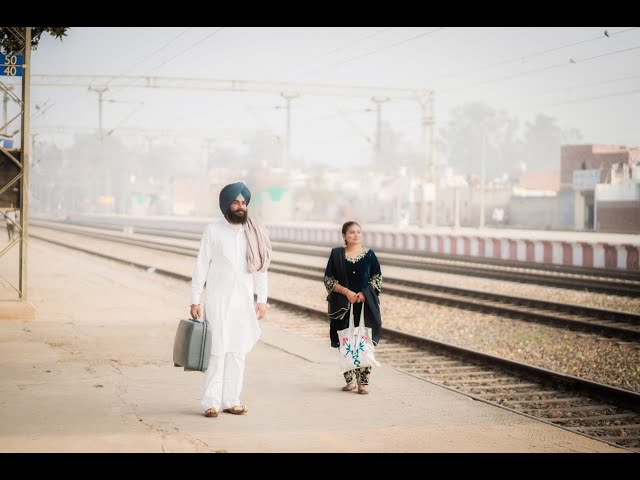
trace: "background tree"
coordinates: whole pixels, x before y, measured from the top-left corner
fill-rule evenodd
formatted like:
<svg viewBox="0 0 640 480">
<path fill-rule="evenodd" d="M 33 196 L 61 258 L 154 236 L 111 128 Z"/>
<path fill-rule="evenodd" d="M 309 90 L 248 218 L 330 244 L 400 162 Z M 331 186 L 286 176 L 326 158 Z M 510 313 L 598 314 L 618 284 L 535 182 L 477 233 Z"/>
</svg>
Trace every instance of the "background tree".
<svg viewBox="0 0 640 480">
<path fill-rule="evenodd" d="M 24 27 L 0 27 L 0 49 L 8 54 L 18 54 L 23 51 L 24 43 Z M 32 50 L 37 49 L 42 34 L 47 33 L 61 40 L 65 36 L 69 27 L 32 27 L 31 34 L 31 46 Z"/>
<path fill-rule="evenodd" d="M 408 167 L 408 173 L 415 175 L 421 175 L 424 162 L 424 153 L 416 150 L 416 147 L 410 144 L 402 133 L 394 130 L 389 122 L 382 121 L 381 125 L 380 142 L 380 154 L 375 156 L 375 145 L 372 145 L 374 154 L 373 169 L 382 173 L 389 173 L 398 171 L 398 167 Z"/>
<path fill-rule="evenodd" d="M 495 166 L 494 176 L 505 173 L 512 177 L 517 176 L 520 171 L 524 158 L 524 145 L 522 141 L 519 137 L 520 126 L 518 120 L 513 117 L 509 117 L 505 111 L 499 112 L 500 121 L 496 132 L 495 143 L 495 153 L 496 157 L 489 163 Z"/>
<path fill-rule="evenodd" d="M 524 137 L 526 157 L 526 167 L 528 171 L 560 170 L 560 149 L 563 139 L 563 133 L 561 129 L 557 124 L 557 119 L 543 114 L 537 114 L 533 122 L 527 122 L 525 128 Z"/>
<path fill-rule="evenodd" d="M 448 125 L 441 131 L 449 164 L 456 172 L 464 174 L 479 173 L 481 166 L 482 144 L 482 134 L 486 133 L 487 142 L 485 146 L 486 172 L 488 179 L 510 171 L 512 162 L 516 161 L 520 147 L 516 137 L 516 133 L 518 128 L 517 121 L 503 111 L 497 111 L 487 104 L 480 102 L 469 102 L 453 110 Z"/>
<path fill-rule="evenodd" d="M 570 128 L 562 130 L 562 141 L 563 145 L 567 145 L 580 143 L 583 139 L 582 133 L 579 129 L 573 128 Z"/>
</svg>

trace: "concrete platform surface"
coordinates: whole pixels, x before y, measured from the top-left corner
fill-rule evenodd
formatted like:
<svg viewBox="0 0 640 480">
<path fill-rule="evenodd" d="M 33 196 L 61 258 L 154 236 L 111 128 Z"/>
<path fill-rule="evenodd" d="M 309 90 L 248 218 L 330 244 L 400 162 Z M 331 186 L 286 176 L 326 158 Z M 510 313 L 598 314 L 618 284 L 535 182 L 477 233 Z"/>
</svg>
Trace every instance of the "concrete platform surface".
<svg viewBox="0 0 640 480">
<path fill-rule="evenodd" d="M 626 452 L 621 449 L 469 398 L 383 365 L 373 371 L 369 396 L 339 391 L 343 380 L 336 367 L 335 353 L 325 341 L 304 339 L 264 321 L 262 339 L 248 357 L 242 399 L 251 408 L 246 416 L 223 414 L 216 418 L 204 418 L 199 406 L 203 374 L 175 368 L 172 362 L 173 337 L 179 319 L 188 316 L 189 284 L 32 239 L 29 254 L 29 301 L 36 307 L 36 320 L 11 319 L 0 321 L 0 452 L 563 452 Z"/>
</svg>

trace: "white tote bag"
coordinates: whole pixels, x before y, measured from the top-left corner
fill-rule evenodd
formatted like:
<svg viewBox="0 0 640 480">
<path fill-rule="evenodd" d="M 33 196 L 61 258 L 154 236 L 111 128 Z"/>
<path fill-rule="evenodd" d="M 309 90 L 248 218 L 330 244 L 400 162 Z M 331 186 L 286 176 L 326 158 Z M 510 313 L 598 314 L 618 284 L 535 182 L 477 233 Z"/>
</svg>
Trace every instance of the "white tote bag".
<svg viewBox="0 0 640 480">
<path fill-rule="evenodd" d="M 357 368 L 377 366 L 381 365 L 375 360 L 371 328 L 365 327 L 363 314 L 364 306 L 361 310 L 359 326 L 354 328 L 355 322 L 352 304 L 349 310 L 349 324 L 348 328 L 337 331 L 339 342 L 339 366 L 341 371 L 344 372 Z"/>
</svg>

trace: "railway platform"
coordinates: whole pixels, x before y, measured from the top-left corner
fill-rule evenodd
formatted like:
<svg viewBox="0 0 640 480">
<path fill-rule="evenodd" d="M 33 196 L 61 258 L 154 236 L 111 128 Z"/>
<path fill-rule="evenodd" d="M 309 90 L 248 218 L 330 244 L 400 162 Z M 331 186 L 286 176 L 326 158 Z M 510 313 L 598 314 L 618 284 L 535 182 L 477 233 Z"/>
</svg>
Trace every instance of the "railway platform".
<svg viewBox="0 0 640 480">
<path fill-rule="evenodd" d="M 188 283 L 33 239 L 30 240 L 28 300 L 35 308 L 34 319 L 16 318 L 0 303 L 0 452 L 191 452 L 300 453 L 304 452 L 465 453 L 626 453 L 622 449 L 468 397 L 384 365 L 374 370 L 368 396 L 339 390 L 343 382 L 328 342 L 303 338 L 263 321 L 261 339 L 247 359 L 242 399 L 251 409 L 244 417 L 221 413 L 217 418 L 204 418 L 199 406 L 202 374 L 174 368 L 171 356 L 176 323 L 188 314 Z"/>
</svg>

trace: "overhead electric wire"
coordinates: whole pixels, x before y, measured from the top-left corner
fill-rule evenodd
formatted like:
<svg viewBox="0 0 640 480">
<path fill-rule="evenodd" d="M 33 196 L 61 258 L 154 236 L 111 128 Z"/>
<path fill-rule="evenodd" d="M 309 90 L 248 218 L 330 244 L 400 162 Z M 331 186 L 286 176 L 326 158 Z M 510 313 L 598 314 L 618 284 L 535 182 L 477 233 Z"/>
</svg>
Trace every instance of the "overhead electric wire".
<svg viewBox="0 0 640 480">
<path fill-rule="evenodd" d="M 640 75 L 632 75 L 630 76 L 622 77 L 583 84 L 575 84 L 570 86 L 564 87 L 558 87 L 551 89 L 544 90 L 536 93 L 542 94 L 546 94 L 556 92 L 558 91 L 573 90 L 580 88 L 586 88 L 594 86 L 605 85 L 605 84 L 617 82 L 627 80 L 636 79 L 640 78 Z"/>
<path fill-rule="evenodd" d="M 127 114 L 121 121 L 116 124 L 116 126 L 111 129 L 105 136 L 109 136 L 110 135 L 116 130 L 119 128 L 128 120 L 135 114 L 144 106 L 144 102 L 139 102 L 132 110 L 132 111 Z"/>
<path fill-rule="evenodd" d="M 535 52 L 530 53 L 523 56 L 519 56 L 493 63 L 480 67 L 463 70 L 434 77 L 426 82 L 424 83 L 430 83 L 435 80 L 444 78 L 448 78 L 456 76 L 473 74 L 492 68 L 516 62 L 521 62 L 528 59 L 567 48 L 607 38 L 603 35 L 598 35 L 598 36 L 583 40 Z M 619 31 L 610 33 L 608 37 L 612 37 L 633 30 L 640 28 L 640 27 L 632 27 Z"/>
<path fill-rule="evenodd" d="M 165 65 L 176 58 L 197 45 L 203 42 L 211 37 L 215 35 L 226 27 L 220 27 L 218 29 L 184 49 L 179 52 L 173 56 L 154 67 L 146 72 L 144 73 L 146 74 L 159 68 Z"/>
<path fill-rule="evenodd" d="M 558 87 L 540 91 L 530 91 L 532 90 L 518 92 L 505 97 L 501 95 L 500 100 L 503 101 L 508 100 L 515 97 L 520 98 L 526 97 L 528 99 L 523 102 L 516 102 L 515 105 L 519 111 L 524 105 L 541 105 L 538 103 L 532 103 L 530 100 L 531 96 L 536 95 L 548 95 L 556 92 L 571 91 L 578 89 L 603 85 L 611 83 L 624 81 L 627 80 L 640 79 L 640 75 L 633 75 L 594 82 L 580 84 L 576 84 L 565 87 Z"/>
<path fill-rule="evenodd" d="M 640 93 L 640 88 L 636 89 L 619 92 L 616 92 L 600 95 L 585 97 L 558 102 L 549 103 L 545 104 L 537 104 L 538 107 L 552 108 L 558 106 L 586 102 L 600 99 L 613 97 L 630 95 Z M 519 110 L 525 107 L 523 107 L 516 109 Z"/>
<path fill-rule="evenodd" d="M 565 62 L 520 72 L 504 76 L 471 83 L 469 84 L 439 91 L 440 94 L 446 94 L 452 92 L 458 91 L 477 86 L 510 79 L 533 73 L 537 73 L 563 67 L 569 66 L 573 64 L 582 63 L 607 56 L 614 55 L 634 50 L 639 49 L 640 45 L 631 47 L 601 54 L 574 60 L 573 62 Z"/>
<path fill-rule="evenodd" d="M 327 52 L 318 56 L 312 58 L 311 61 L 321 57 L 330 55 L 352 47 L 364 41 L 379 35 L 393 28 L 394 27 L 387 27 L 365 36 L 357 40 L 341 46 Z"/>
<path fill-rule="evenodd" d="M 129 73 L 138 66 L 145 62 L 161 51 L 165 49 L 183 35 L 194 27 L 188 27 L 177 35 L 165 43 L 150 54 L 144 57 L 143 59 L 132 64 L 119 75 L 117 75 L 121 77 Z M 106 82 L 106 86 L 107 86 L 118 77 L 114 77 Z"/>
<path fill-rule="evenodd" d="M 329 67 L 340 65 L 360 59 L 368 56 L 373 55 L 385 50 L 399 46 L 422 37 L 430 35 L 435 33 L 445 28 L 446 27 L 439 27 L 437 28 L 411 37 L 373 50 L 368 52 L 335 62 L 325 66 L 313 71 L 316 72 L 325 69 Z"/>
<path fill-rule="evenodd" d="M 349 42 L 338 47 L 328 51 L 306 59 L 303 63 L 315 62 L 319 59 L 329 56 L 352 47 L 365 41 L 381 34 L 395 27 L 388 27 L 383 29 L 382 29 L 351 42 Z M 290 73 L 293 71 L 300 70 L 299 65 L 295 67 L 285 71 L 285 73 Z M 316 65 L 314 64 L 310 67 L 312 68 Z M 308 65 L 306 69 L 310 68 Z M 302 67 L 303 71 L 305 67 Z"/>
<path fill-rule="evenodd" d="M 172 38 L 165 43 L 150 54 L 144 57 L 143 59 L 132 64 L 124 70 L 119 74 L 109 79 L 103 86 L 108 88 L 111 83 L 118 78 L 122 78 L 129 73 L 138 66 L 146 61 L 170 45 L 187 32 L 194 27 L 188 27 L 177 35 Z M 71 104 L 76 103 L 79 99 L 79 97 L 75 97 L 72 101 L 67 104 L 68 108 Z"/>
<path fill-rule="evenodd" d="M 216 30 L 182 50 L 173 56 L 165 60 L 156 66 L 145 72 L 147 74 L 165 65 L 177 57 L 182 54 L 213 36 L 223 29 L 225 27 L 221 27 Z M 150 58 L 158 52 L 165 48 L 178 38 L 188 31 L 188 30 L 193 27 L 189 27 L 175 37 L 164 45 L 152 53 L 148 58 Z M 126 117 L 120 122 L 111 130 L 109 134 L 111 133 L 135 113 L 139 108 L 137 108 Z M 117 77 L 113 77 L 107 84 L 114 80 Z M 140 108 L 144 106 L 144 102 L 139 105 Z M 124 75 L 120 75 L 121 78 Z"/>
</svg>

